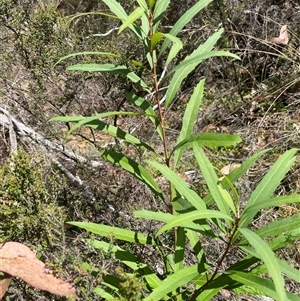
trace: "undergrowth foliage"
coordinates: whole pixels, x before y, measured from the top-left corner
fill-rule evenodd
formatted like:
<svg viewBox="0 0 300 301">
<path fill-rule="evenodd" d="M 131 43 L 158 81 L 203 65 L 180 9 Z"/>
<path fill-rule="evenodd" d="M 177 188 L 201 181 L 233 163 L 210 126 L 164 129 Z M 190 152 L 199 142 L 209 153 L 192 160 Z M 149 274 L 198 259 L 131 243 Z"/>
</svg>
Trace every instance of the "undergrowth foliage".
<svg viewBox="0 0 300 301">
<path fill-rule="evenodd" d="M 166 13 L 170 1 L 162 0 L 137 0 L 137 7 L 129 15 L 116 0 L 103 0 L 113 14 L 102 13 L 98 14 L 121 20 L 122 24 L 119 28 L 118 35 L 127 29 L 139 40 L 144 49 L 145 61 L 129 59 L 124 65 L 104 64 L 78 64 L 67 67 L 71 71 L 100 72 L 122 75 L 130 84 L 130 88 L 125 93 L 126 100 L 136 107 L 136 111 L 123 111 L 103 112 L 89 117 L 77 116 L 55 117 L 52 121 L 74 122 L 68 134 L 83 126 L 104 132 L 135 146 L 145 149 L 156 160 L 145 160 L 141 165 L 127 154 L 113 150 L 100 150 L 100 155 L 109 162 L 119 166 L 134 176 L 150 189 L 154 197 L 170 204 L 170 212 L 157 212 L 144 210 L 133 212 L 136 218 L 158 221 L 163 224 L 154 237 L 136 231 L 110 226 L 85 222 L 71 222 L 69 223 L 106 238 L 114 238 L 113 243 L 106 240 L 86 240 L 89 244 L 107 254 L 113 253 L 116 259 L 123 263 L 124 269 L 115 272 L 104 272 L 101 285 L 94 288 L 95 292 L 107 300 L 209 300 L 224 289 L 238 293 L 258 294 L 271 297 L 276 300 L 300 300 L 298 296 L 286 291 L 284 275 L 295 281 L 299 281 L 299 272 L 283 260 L 276 257 L 275 251 L 291 244 L 300 237 L 298 213 L 283 219 L 270 222 L 258 230 L 251 229 L 251 223 L 260 210 L 285 204 L 300 202 L 300 196 L 296 194 L 284 196 L 274 197 L 274 192 L 294 162 L 297 149 L 292 149 L 281 155 L 253 190 L 246 204 L 242 205 L 235 184 L 259 158 L 269 150 L 264 150 L 252 156 L 227 175 L 217 170 L 206 155 L 205 148 L 233 146 L 242 141 L 238 135 L 211 133 L 203 133 L 193 134 L 193 129 L 202 100 L 205 83 L 204 78 L 197 84 L 186 106 L 182 121 L 182 127 L 174 147 L 169 144 L 166 129 L 166 114 L 177 94 L 183 81 L 203 60 L 217 56 L 224 56 L 238 59 L 237 55 L 224 51 L 213 49 L 223 33 L 221 28 L 175 66 L 174 60 L 184 46 L 177 36 L 196 14 L 208 5 L 212 0 L 199 1 L 182 15 L 167 34 L 159 31 L 161 22 Z M 163 147 L 163 156 L 151 145 L 117 126 L 106 122 L 106 117 L 123 116 L 143 116 L 152 122 Z M 207 194 L 202 198 L 178 175 L 182 154 L 188 149 L 192 150 L 195 160 L 208 188 Z M 162 273 L 124 247 L 119 241 L 135 244 L 155 246 L 159 257 L 164 264 Z M 216 262 L 208 261 L 202 242 L 205 237 L 218 241 L 223 246 Z M 66 55 L 60 61 L 73 57 L 91 55 L 109 58 L 122 57 L 120 53 L 100 52 L 82 52 Z M 168 196 L 163 192 L 153 177 L 154 171 L 159 171 L 169 184 Z M 169 231 L 173 234 L 173 250 L 164 245 L 162 237 Z M 235 254 L 238 250 L 243 256 L 224 268 L 225 259 L 231 254 Z M 197 262 L 191 264 L 187 259 L 192 249 Z"/>
<path fill-rule="evenodd" d="M 0 196 L 1 208 L 0 217 L 1 221 L 0 230 L 0 242 L 12 240 L 17 240 L 23 242 L 27 242 L 36 243 L 43 247 L 50 246 L 54 246 L 59 244 L 63 231 L 62 227 L 63 223 L 66 218 L 66 213 L 58 204 L 60 196 L 65 186 L 64 179 L 54 173 L 46 176 L 42 171 L 43 162 L 42 157 L 36 157 L 36 162 L 33 162 L 23 149 L 19 149 L 17 153 L 13 155 L 9 163 L 4 164 L 0 170 Z"/>
</svg>

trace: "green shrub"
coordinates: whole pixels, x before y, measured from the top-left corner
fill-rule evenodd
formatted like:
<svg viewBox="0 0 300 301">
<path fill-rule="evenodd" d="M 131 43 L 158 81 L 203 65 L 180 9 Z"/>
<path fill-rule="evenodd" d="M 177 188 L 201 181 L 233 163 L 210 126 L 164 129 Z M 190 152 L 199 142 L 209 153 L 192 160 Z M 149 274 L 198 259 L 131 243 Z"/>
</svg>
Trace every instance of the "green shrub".
<svg viewBox="0 0 300 301">
<path fill-rule="evenodd" d="M 223 174 L 214 167 L 206 155 L 204 147 L 232 146 L 241 141 L 238 135 L 210 133 L 193 134 L 193 129 L 202 100 L 205 80 L 201 80 L 196 86 L 187 104 L 182 120 L 182 127 L 174 147 L 168 140 L 166 128 L 166 113 L 174 100 L 182 82 L 203 60 L 216 56 L 236 56 L 225 51 L 212 50 L 222 33 L 222 29 L 216 32 L 176 66 L 173 61 L 183 46 L 177 35 L 196 13 L 209 4 L 211 0 L 199 1 L 177 20 L 169 33 L 161 33 L 158 29 L 170 1 L 150 1 L 138 0 L 138 6 L 129 16 L 120 4 L 114 0 L 102 0 L 110 9 L 114 16 L 122 21 L 119 34 L 127 28 L 139 39 L 144 48 L 146 64 L 129 59 L 127 65 L 117 66 L 113 64 L 80 64 L 69 66 L 68 70 L 115 73 L 125 76 L 132 84 L 132 90 L 125 92 L 126 99 L 137 108 L 134 112 L 121 111 L 100 113 L 90 117 L 76 116 L 57 117 L 52 120 L 75 123 L 68 134 L 83 126 L 102 131 L 125 141 L 130 144 L 146 149 L 154 160 L 145 160 L 140 164 L 126 154 L 110 150 L 99 151 L 103 158 L 116 165 L 120 166 L 139 180 L 150 189 L 156 199 L 169 203 L 171 210 L 167 212 L 158 212 L 143 210 L 134 212 L 135 218 L 152 220 L 164 224 L 154 236 L 123 228 L 85 222 L 71 222 L 69 223 L 107 238 L 115 238 L 115 243 L 108 243 L 104 240 L 86 240 L 89 244 L 107 254 L 113 254 L 124 266 L 124 272 L 118 274 L 107 272 L 103 273 L 102 285 L 95 288 L 95 292 L 107 300 L 209 300 L 223 289 L 240 293 L 267 295 L 279 301 L 300 300 L 297 296 L 286 291 L 283 274 L 297 282 L 299 278 L 298 271 L 282 260 L 276 257 L 275 251 L 292 243 L 300 236 L 298 215 L 270 222 L 260 229 L 252 229 L 251 222 L 262 209 L 300 201 L 300 195 L 273 197 L 275 191 L 295 160 L 296 149 L 289 150 L 278 159 L 251 193 L 246 204 L 242 204 L 238 193 L 234 185 L 267 150 L 255 154 L 227 175 Z M 143 116 L 152 122 L 163 147 L 163 156 L 148 143 L 117 127 L 105 122 L 106 117 L 117 116 Z M 201 198 L 177 173 L 183 153 L 190 148 L 209 190 Z M 159 270 L 146 258 L 139 258 L 130 250 L 125 249 L 120 241 L 147 246 L 153 249 L 162 266 Z M 208 260 L 209 249 L 204 246 L 203 242 L 217 242 L 220 247 L 218 258 L 214 263 Z M 159 171 L 169 184 L 169 191 L 166 196 L 152 176 L 154 170 Z M 172 247 L 165 243 L 164 234 L 169 231 L 173 234 Z M 138 294 L 139 282 L 135 280 L 137 274 L 144 283 Z M 235 261 L 225 264 L 226 258 L 231 255 Z M 76 53 L 62 58 L 63 60 L 83 53 Z M 99 53 L 97 55 L 114 56 L 114 53 Z M 163 66 L 163 72 L 159 73 L 158 66 L 160 62 Z M 161 98 L 163 84 L 167 93 Z M 141 72 L 135 72 L 137 66 L 141 67 Z M 157 114 L 153 107 L 154 103 L 157 107 Z M 235 256 L 239 252 L 241 256 Z"/>
<path fill-rule="evenodd" d="M 35 244 L 39 244 L 43 246 L 54 245 L 60 242 L 61 238 L 63 224 L 66 217 L 66 212 L 58 204 L 60 194 L 65 184 L 64 178 L 55 173 L 47 175 L 43 175 L 43 161 L 41 156 L 37 156 L 33 159 L 28 156 L 24 150 L 19 149 L 17 153 L 13 155 L 10 161 L 2 166 L 0 170 L 0 207 L 1 205 L 0 216 L 1 221 L 0 230 L 0 235 L 1 241 L 12 240 Z"/>
</svg>

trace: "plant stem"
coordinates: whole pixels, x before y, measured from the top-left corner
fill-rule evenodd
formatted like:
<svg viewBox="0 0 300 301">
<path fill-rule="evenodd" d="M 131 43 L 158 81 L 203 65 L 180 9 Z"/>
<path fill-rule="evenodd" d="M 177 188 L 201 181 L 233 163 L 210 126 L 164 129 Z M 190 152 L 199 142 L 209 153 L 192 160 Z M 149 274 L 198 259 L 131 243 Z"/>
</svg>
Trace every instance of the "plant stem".
<svg viewBox="0 0 300 301">
<path fill-rule="evenodd" d="M 152 73 L 152 77 L 154 85 L 155 95 L 155 100 L 157 105 L 159 117 L 159 121 L 162 128 L 162 135 L 164 154 L 165 163 L 167 167 L 170 167 L 170 159 L 168 151 L 167 144 L 165 128 L 165 118 L 160 102 L 160 98 L 159 85 L 157 73 L 157 61 L 155 55 L 155 50 L 152 46 L 151 41 L 153 34 L 153 13 L 152 8 L 149 13 L 149 18 L 148 16 L 149 24 L 149 36 L 148 36 L 150 48 L 150 52 L 153 69 Z M 172 205 L 171 206 L 171 202 L 174 196 L 173 195 L 173 189 L 172 184 L 173 183 L 169 182 L 169 198 L 170 210 L 173 215 L 174 215 L 175 211 Z M 177 241 L 177 233 L 178 229 L 176 227 L 174 230 L 174 250 L 176 249 Z"/>
<path fill-rule="evenodd" d="M 200 293 L 204 291 L 207 286 L 213 282 L 218 273 L 220 267 L 225 258 L 229 252 L 230 249 L 232 245 L 232 241 L 235 235 L 238 230 L 239 218 L 237 218 L 235 222 L 235 225 L 232 233 L 230 236 L 225 250 L 219 261 L 218 261 L 214 271 L 210 279 L 193 293 L 186 301 L 194 301 L 198 297 Z"/>
</svg>

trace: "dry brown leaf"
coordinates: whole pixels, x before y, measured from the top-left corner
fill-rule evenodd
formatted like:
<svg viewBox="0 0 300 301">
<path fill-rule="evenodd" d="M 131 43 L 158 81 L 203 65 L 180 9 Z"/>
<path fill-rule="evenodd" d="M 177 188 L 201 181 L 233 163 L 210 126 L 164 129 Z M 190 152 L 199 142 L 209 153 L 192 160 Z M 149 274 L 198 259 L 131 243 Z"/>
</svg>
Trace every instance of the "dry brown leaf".
<svg viewBox="0 0 300 301">
<path fill-rule="evenodd" d="M 70 296 L 77 298 L 75 288 L 70 284 L 62 280 L 57 278 L 52 275 L 51 271 L 46 268 L 44 263 L 37 259 L 34 253 L 26 246 L 20 243 L 14 242 L 8 242 L 4 244 L 0 244 L 0 271 L 9 274 L 9 275 L 19 277 L 32 286 L 38 289 L 47 291 L 53 294 L 64 296 Z"/>
<path fill-rule="evenodd" d="M 0 274 L 0 299 L 1 301 L 3 297 L 8 288 L 12 278 L 12 276 L 8 274 L 3 272 L 4 275 L 2 277 Z"/>
<path fill-rule="evenodd" d="M 275 37 L 270 39 L 270 42 L 280 45 L 287 45 L 289 41 L 289 37 L 287 27 L 287 25 L 283 25 L 281 28 L 279 37 Z"/>
<path fill-rule="evenodd" d="M 221 171 L 224 175 L 228 175 L 230 172 L 236 168 L 240 167 L 242 165 L 239 163 L 231 163 L 231 164 L 224 166 L 221 170 Z"/>
</svg>

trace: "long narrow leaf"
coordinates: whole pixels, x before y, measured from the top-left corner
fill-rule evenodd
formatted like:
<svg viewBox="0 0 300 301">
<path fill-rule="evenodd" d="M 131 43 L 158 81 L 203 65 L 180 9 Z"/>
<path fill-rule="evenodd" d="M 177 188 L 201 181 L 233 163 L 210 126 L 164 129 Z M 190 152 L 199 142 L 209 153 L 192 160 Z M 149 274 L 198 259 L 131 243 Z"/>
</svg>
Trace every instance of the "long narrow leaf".
<svg viewBox="0 0 300 301">
<path fill-rule="evenodd" d="M 126 132 L 125 132 L 118 127 L 113 126 L 109 124 L 105 123 L 100 120 L 96 119 L 94 119 L 94 120 L 83 124 L 86 126 L 100 131 L 101 131 L 110 135 L 114 137 L 119 137 L 117 138 L 122 139 L 127 142 L 134 145 L 141 147 L 141 146 L 146 148 L 147 149 L 152 152 L 156 152 L 155 151 L 152 147 L 145 143 L 140 140 L 134 136 Z M 69 132 L 74 131 L 74 128 L 71 128 Z"/>
<path fill-rule="evenodd" d="M 123 241 L 139 243 L 140 244 L 151 244 L 155 245 L 155 242 L 153 238 L 149 236 L 147 236 L 139 232 L 128 230 L 110 226 L 99 224 L 88 222 L 68 222 L 68 224 L 73 225 L 99 235 L 106 237 L 112 237 Z"/>
<path fill-rule="evenodd" d="M 172 153 L 180 149 L 184 150 L 184 149 L 193 147 L 193 143 L 197 143 L 199 147 L 203 146 L 207 147 L 214 148 L 222 146 L 233 146 L 242 141 L 240 137 L 241 136 L 236 135 L 221 133 L 204 132 L 196 135 L 192 135 L 188 138 L 185 139 L 177 144 L 172 151 Z"/>
<path fill-rule="evenodd" d="M 264 237 L 268 237 L 277 235 L 286 232 L 296 229 L 299 229 L 299 238 L 300 236 L 300 214 L 295 214 L 293 216 L 279 220 L 275 220 L 272 222 L 263 227 L 256 231 L 254 232 L 262 238 Z"/>
<path fill-rule="evenodd" d="M 179 137 L 178 138 L 176 144 L 177 145 L 184 140 L 189 138 L 193 130 L 194 124 L 196 120 L 202 100 L 204 88 L 205 81 L 206 80 L 202 79 L 195 88 L 191 97 L 187 105 L 182 121 L 182 125 Z M 175 169 L 180 160 L 184 150 L 182 149 L 177 149 L 174 153 L 174 169 Z"/>
<path fill-rule="evenodd" d="M 218 187 L 218 177 L 215 172 L 214 168 L 202 149 L 195 143 L 194 142 L 193 148 L 195 157 L 197 161 L 202 174 L 209 189 L 209 190 L 213 197 L 220 211 L 224 213 L 225 215 L 230 216 L 230 212 L 229 207 L 220 190 Z M 230 221 L 226 221 L 228 225 L 230 225 Z"/>
<path fill-rule="evenodd" d="M 162 199 L 163 199 L 163 197 L 160 189 L 157 184 L 151 176 L 145 169 L 145 168 L 130 158 L 120 153 L 119 153 L 112 151 L 107 150 L 100 152 L 101 157 L 102 156 L 108 161 L 116 165 L 121 167 L 149 187 L 150 190 L 157 196 Z"/>
<path fill-rule="evenodd" d="M 171 75 L 173 73 L 177 71 L 182 69 L 183 70 L 190 65 L 200 64 L 203 60 L 213 57 L 223 57 L 221 56 L 231 57 L 237 59 L 241 59 L 236 55 L 227 51 L 209 51 L 211 52 L 207 52 L 197 55 L 196 55 L 191 58 L 185 60 L 177 66 L 172 69 L 166 76 L 167 77 Z"/>
<path fill-rule="evenodd" d="M 196 192 L 189 188 L 188 184 L 172 170 L 169 168 L 157 162 L 153 161 L 146 160 L 147 163 L 161 172 L 165 178 L 173 184 L 175 188 L 181 195 L 185 197 L 187 201 L 197 209 L 201 209 L 205 211 L 206 207 L 202 199 Z"/>
<path fill-rule="evenodd" d="M 156 32 L 160 23 L 167 8 L 170 2 L 170 0 L 153 0 L 155 1 L 155 5 L 153 15 L 153 31 Z"/>
<path fill-rule="evenodd" d="M 80 52 L 72 53 L 62 57 L 55 63 L 54 67 L 60 63 L 61 62 L 72 57 L 88 55 L 102 55 L 107 56 L 116 57 L 120 58 L 121 56 L 120 54 L 116 54 L 109 52 L 103 52 L 87 51 L 84 51 Z"/>
<path fill-rule="evenodd" d="M 169 33 L 175 36 L 191 21 L 193 17 L 197 14 L 211 2 L 214 0 L 202 0 L 200 1 L 199 1 L 185 12 L 172 27 L 171 31 Z M 154 16 L 155 26 L 156 26 L 157 21 L 155 20 L 160 20 L 162 14 L 165 10 L 170 1 L 164 0 L 158 0 L 156 4 Z M 163 54 L 170 43 L 170 41 L 166 40 L 165 41 L 162 46 L 159 55 L 159 57 Z M 166 5 L 162 7 L 160 9 L 159 5 L 163 4 L 161 2 L 162 2 Z"/>
<path fill-rule="evenodd" d="M 155 126 L 156 129 L 160 137 L 163 139 L 162 130 L 162 128 L 157 115 L 153 109 L 148 101 L 143 98 L 138 96 L 133 93 L 129 92 L 125 92 L 125 95 L 128 100 L 135 105 L 144 111 Z"/>
<path fill-rule="evenodd" d="M 188 267 L 187 267 L 180 270 L 170 275 L 160 283 L 162 284 L 151 292 L 148 296 L 144 298 L 144 301 L 155 301 L 164 300 L 164 297 L 168 295 L 167 294 L 171 292 L 176 291 L 177 288 L 181 287 L 191 281 L 195 278 L 200 274 L 206 271 L 197 265 L 193 265 Z"/>
<path fill-rule="evenodd" d="M 291 194 L 293 195 L 281 196 L 280 196 L 268 199 L 263 201 L 264 202 L 253 204 L 255 205 L 251 205 L 244 210 L 244 214 L 248 213 L 249 212 L 255 212 L 255 215 L 259 210 L 267 208 L 279 206 L 294 203 L 299 203 L 300 201 L 300 195 L 298 194 Z"/>
<path fill-rule="evenodd" d="M 283 278 L 281 274 L 281 270 L 276 258 L 275 255 L 266 242 L 265 242 L 256 234 L 248 229 L 244 228 L 240 228 L 239 231 L 249 242 L 255 249 L 256 252 L 266 265 L 268 272 L 270 276 L 273 280 L 277 293 L 276 300 L 281 301 L 287 300 L 286 293 L 284 287 L 284 282 Z"/>
<path fill-rule="evenodd" d="M 164 34 L 165 38 L 169 39 L 173 44 L 170 50 L 167 58 L 165 64 L 165 66 L 168 66 L 173 59 L 175 58 L 178 53 L 183 47 L 183 45 L 180 39 L 170 34 Z"/>
<path fill-rule="evenodd" d="M 134 216 L 138 218 L 145 218 L 145 219 L 158 221 L 166 223 L 170 222 L 174 217 L 174 215 L 167 213 L 150 211 L 146 210 L 142 210 L 140 211 L 136 211 L 134 212 Z M 186 228 L 194 229 L 196 231 L 212 237 L 215 238 L 217 237 L 213 231 L 211 230 L 210 226 L 205 223 L 201 224 L 190 221 L 190 222 L 185 224 Z"/>
<path fill-rule="evenodd" d="M 288 293 L 284 291 L 285 295 L 284 299 L 281 299 L 281 298 L 278 294 L 276 287 L 272 281 L 252 275 L 249 273 L 242 272 L 238 271 L 233 272 L 235 273 L 231 273 L 230 272 L 229 277 L 238 282 L 243 283 L 243 284 L 256 289 L 259 290 L 262 295 L 266 295 L 271 297 L 277 300 L 282 301 L 288 300 L 293 301 L 299 301 L 300 299 L 300 298 L 290 293 Z"/>
<path fill-rule="evenodd" d="M 77 71 L 98 72 L 106 72 L 118 74 L 126 75 L 127 78 L 133 82 L 133 83 L 138 84 L 146 91 L 150 92 L 146 83 L 137 75 L 132 71 L 125 66 L 116 66 L 113 64 L 108 63 L 106 64 L 78 64 L 72 65 L 67 68 L 67 70 L 72 71 Z"/>
<path fill-rule="evenodd" d="M 160 285 L 161 281 L 154 272 L 150 269 L 148 265 L 141 261 L 135 256 L 131 253 L 125 250 L 118 246 L 113 246 L 109 243 L 102 241 L 89 239 L 87 242 L 94 247 L 102 250 L 106 253 L 114 253 L 116 259 L 120 260 L 124 264 L 130 268 L 134 271 L 139 273 L 140 275 L 145 277 L 147 283 L 151 288 L 155 288 Z"/>
<path fill-rule="evenodd" d="M 245 227 L 251 222 L 256 213 L 255 211 L 247 212 L 247 208 L 251 206 L 259 203 L 270 198 L 288 171 L 295 160 L 294 156 L 298 149 L 292 149 L 282 154 L 270 169 L 253 192 L 250 197 L 243 213 L 241 217 L 241 222 L 240 226 Z"/>
<path fill-rule="evenodd" d="M 184 265 L 184 259 L 186 243 L 186 232 L 184 228 L 180 227 L 174 230 L 177 231 L 177 237 L 175 249 L 175 271 L 178 271 L 182 269 Z"/>
<path fill-rule="evenodd" d="M 120 34 L 123 30 L 132 25 L 133 25 L 133 23 L 143 15 L 145 11 L 144 10 L 142 7 L 138 7 L 124 20 L 122 25 L 119 29 L 118 34 Z"/>
<path fill-rule="evenodd" d="M 200 264 L 202 268 L 203 267 L 208 264 L 207 263 L 207 262 L 204 250 L 201 244 L 201 242 L 200 238 L 196 232 L 188 229 L 186 229 L 187 234 L 186 235 L 192 248 L 193 248 L 194 253 L 196 256 Z"/>
<path fill-rule="evenodd" d="M 113 13 L 119 18 L 122 20 L 126 20 L 128 17 L 127 13 L 126 12 L 122 6 L 115 0 L 102 0 L 109 8 L 111 11 Z M 132 25 L 130 25 L 128 26 L 137 37 L 141 39 L 142 38 L 139 30 Z"/>
<path fill-rule="evenodd" d="M 165 225 L 158 231 L 156 235 L 159 235 L 166 231 L 167 231 L 175 227 L 180 226 L 185 227 L 185 226 L 190 224 L 191 221 L 203 219 L 220 218 L 227 220 L 231 220 L 232 221 L 231 217 L 221 212 L 213 210 L 199 210 L 191 212 L 188 213 L 173 217 L 173 219 Z"/>
<path fill-rule="evenodd" d="M 227 179 L 223 179 L 220 184 L 221 184 L 224 189 L 229 189 L 230 187 L 228 181 L 232 183 L 234 183 L 244 175 L 258 159 L 268 151 L 271 149 L 265 149 L 255 154 L 245 161 L 243 162 L 241 166 L 235 169 L 228 175 L 227 174 Z M 209 193 L 204 199 L 204 200 L 207 205 L 211 205 L 212 201 L 213 203 L 213 198 L 211 194 Z"/>
<path fill-rule="evenodd" d="M 191 64 L 177 70 L 173 76 L 166 94 L 166 98 L 165 107 L 169 107 L 170 104 L 174 98 L 182 82 L 195 68 L 200 62 L 197 61 L 197 63 Z M 207 39 L 205 43 L 201 45 L 188 56 L 179 64 L 179 66 L 185 62 L 187 60 L 193 59 L 193 57 L 195 57 L 201 54 L 211 51 L 213 47 L 223 32 L 223 29 L 220 29 L 218 32 L 214 33 L 211 37 Z"/>
<path fill-rule="evenodd" d="M 98 295 L 106 300 L 113 301 L 111 300 L 115 300 L 115 297 L 104 289 L 100 287 L 96 287 L 94 290 L 94 293 Z"/>
</svg>

